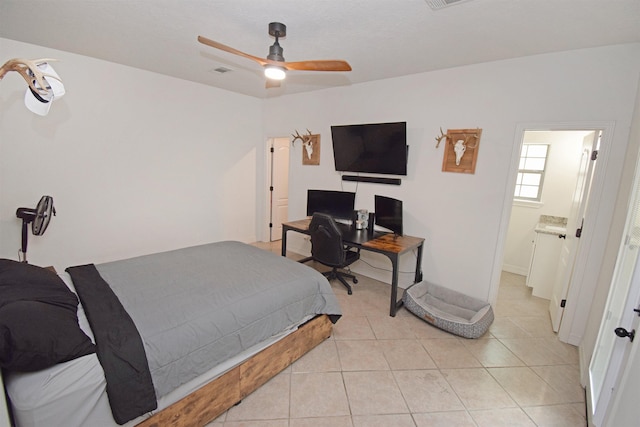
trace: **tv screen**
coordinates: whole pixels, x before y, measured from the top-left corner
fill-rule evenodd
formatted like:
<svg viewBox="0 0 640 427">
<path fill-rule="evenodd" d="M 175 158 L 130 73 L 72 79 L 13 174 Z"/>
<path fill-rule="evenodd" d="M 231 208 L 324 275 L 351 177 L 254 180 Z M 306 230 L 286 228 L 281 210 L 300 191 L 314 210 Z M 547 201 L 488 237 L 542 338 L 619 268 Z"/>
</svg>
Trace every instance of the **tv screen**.
<svg viewBox="0 0 640 427">
<path fill-rule="evenodd" d="M 348 220 L 352 218 L 355 202 L 355 193 L 351 192 L 320 190 L 308 190 L 307 201 L 307 216 L 312 216 L 314 212 L 318 212 L 328 214 L 335 218 Z"/>
<path fill-rule="evenodd" d="M 374 199 L 375 219 L 375 224 L 391 231 L 398 235 L 403 235 L 403 206 L 402 201 L 384 196 L 375 195 Z"/>
<path fill-rule="evenodd" d="M 406 122 L 347 125 L 331 126 L 332 139 L 334 154 L 335 170 L 345 172 L 359 172 L 398 175 L 407 175 L 407 155 L 406 132 Z"/>
</svg>

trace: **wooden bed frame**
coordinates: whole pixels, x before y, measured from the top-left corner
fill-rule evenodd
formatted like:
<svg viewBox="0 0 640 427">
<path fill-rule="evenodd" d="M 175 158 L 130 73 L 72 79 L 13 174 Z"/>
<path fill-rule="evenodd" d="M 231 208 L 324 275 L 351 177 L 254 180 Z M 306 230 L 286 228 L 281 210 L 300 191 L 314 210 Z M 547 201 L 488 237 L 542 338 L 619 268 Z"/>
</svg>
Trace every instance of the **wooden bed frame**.
<svg viewBox="0 0 640 427">
<path fill-rule="evenodd" d="M 327 315 L 320 315 L 301 326 L 295 331 L 189 395 L 138 424 L 137 427 L 163 427 L 202 426 L 211 421 L 239 402 L 244 398 L 326 339 L 330 337 L 332 329 L 332 324 Z"/>
</svg>

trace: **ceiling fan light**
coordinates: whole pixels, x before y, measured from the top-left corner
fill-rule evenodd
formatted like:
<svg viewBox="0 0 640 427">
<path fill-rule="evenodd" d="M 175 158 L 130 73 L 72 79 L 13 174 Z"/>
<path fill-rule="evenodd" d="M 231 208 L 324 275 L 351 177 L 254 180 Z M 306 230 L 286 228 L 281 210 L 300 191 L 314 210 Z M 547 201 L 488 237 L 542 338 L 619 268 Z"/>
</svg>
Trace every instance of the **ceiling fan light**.
<svg viewBox="0 0 640 427">
<path fill-rule="evenodd" d="M 277 66 L 271 65 L 266 65 L 265 68 L 264 73 L 267 78 L 275 80 L 283 80 L 286 76 L 286 72 L 284 67 Z"/>
</svg>

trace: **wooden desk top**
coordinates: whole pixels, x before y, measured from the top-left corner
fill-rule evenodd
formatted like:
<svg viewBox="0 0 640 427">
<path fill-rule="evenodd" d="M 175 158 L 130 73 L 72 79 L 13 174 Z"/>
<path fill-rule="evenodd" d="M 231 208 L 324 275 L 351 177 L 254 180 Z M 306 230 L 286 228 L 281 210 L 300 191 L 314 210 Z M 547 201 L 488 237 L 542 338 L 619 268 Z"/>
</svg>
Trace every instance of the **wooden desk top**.
<svg viewBox="0 0 640 427">
<path fill-rule="evenodd" d="M 404 236 L 397 236 L 391 233 L 389 233 L 363 243 L 360 246 L 376 251 L 401 254 L 400 253 L 419 247 L 424 242 L 424 238 L 402 235 Z M 291 229 L 303 232 L 309 231 L 310 218 L 300 220 L 292 221 L 283 223 L 283 225 Z"/>
<path fill-rule="evenodd" d="M 309 218 L 299 220 L 286 222 L 282 224 L 285 225 L 289 227 L 290 228 L 295 229 L 301 231 L 307 231 L 309 227 L 311 219 Z"/>
<path fill-rule="evenodd" d="M 393 253 L 402 253 L 408 250 L 419 247 L 426 239 L 417 237 L 402 235 L 404 236 L 399 236 L 389 233 L 369 241 L 362 244 L 362 246 L 376 250 Z"/>
</svg>

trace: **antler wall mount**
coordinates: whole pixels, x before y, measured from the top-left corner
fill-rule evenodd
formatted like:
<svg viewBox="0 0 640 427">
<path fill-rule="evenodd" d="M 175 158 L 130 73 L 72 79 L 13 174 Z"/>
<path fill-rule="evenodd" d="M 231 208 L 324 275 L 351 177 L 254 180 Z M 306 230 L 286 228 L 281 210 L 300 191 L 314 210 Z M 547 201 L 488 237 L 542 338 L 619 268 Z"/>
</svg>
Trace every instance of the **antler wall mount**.
<svg viewBox="0 0 640 427">
<path fill-rule="evenodd" d="M 53 59 L 40 59 L 30 60 L 18 58 L 14 58 L 9 60 L 0 67 L 0 81 L 9 71 L 14 71 L 21 75 L 28 85 L 28 89 L 25 93 L 25 104 L 29 110 L 40 115 L 46 115 L 50 109 L 51 101 L 58 99 L 66 93 L 62 81 L 49 62 L 57 60 Z"/>
<path fill-rule="evenodd" d="M 312 134 L 308 128 L 306 135 L 301 135 L 296 129 L 295 134 L 292 134 L 293 139 L 292 142 L 292 146 L 295 146 L 295 141 L 299 139 L 302 143 L 304 149 L 302 155 L 302 161 L 303 165 L 319 165 L 320 155 L 320 134 Z"/>
<path fill-rule="evenodd" d="M 482 129 L 478 128 L 474 129 L 448 129 L 446 135 L 440 127 L 440 135 L 435 138 L 437 142 L 436 147 L 437 149 L 444 138 L 446 142 L 442 168 L 443 171 L 475 174 L 475 172 L 478 150 Z"/>
</svg>

